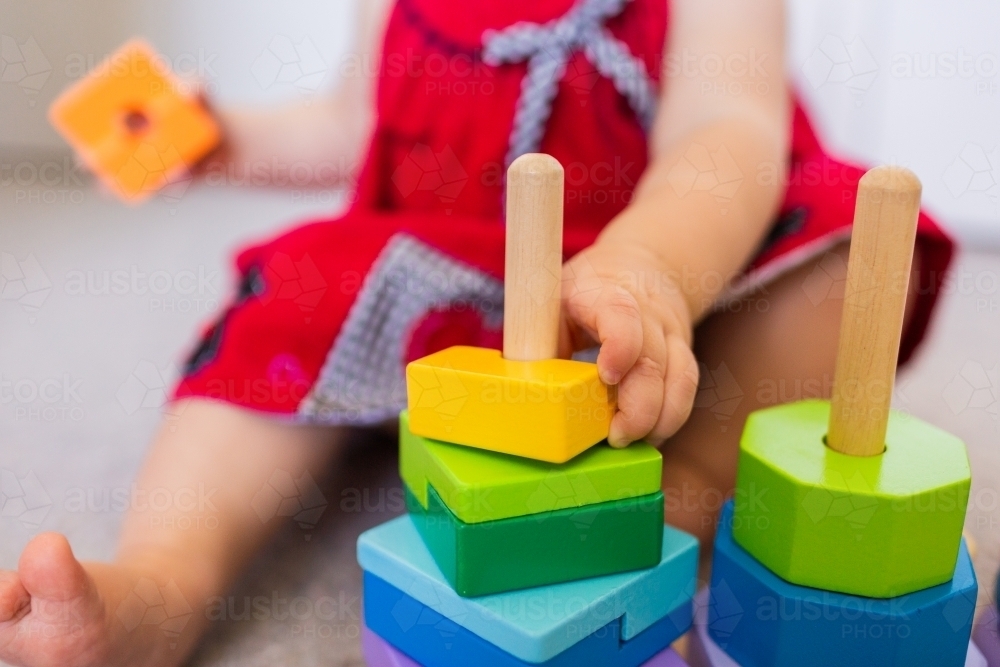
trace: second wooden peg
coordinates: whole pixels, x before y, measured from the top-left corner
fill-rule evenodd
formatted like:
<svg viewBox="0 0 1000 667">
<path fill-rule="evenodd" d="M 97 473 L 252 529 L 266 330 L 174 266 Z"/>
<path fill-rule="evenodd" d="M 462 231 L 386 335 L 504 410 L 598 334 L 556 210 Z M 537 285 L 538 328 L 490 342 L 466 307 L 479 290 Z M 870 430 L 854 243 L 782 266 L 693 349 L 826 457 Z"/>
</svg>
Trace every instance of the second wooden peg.
<svg viewBox="0 0 1000 667">
<path fill-rule="evenodd" d="M 883 452 L 895 375 L 920 204 L 921 183 L 912 172 L 902 167 L 881 166 L 868 171 L 859 183 L 833 389 L 827 445 L 838 452 L 856 456 L 874 456 Z"/>
</svg>

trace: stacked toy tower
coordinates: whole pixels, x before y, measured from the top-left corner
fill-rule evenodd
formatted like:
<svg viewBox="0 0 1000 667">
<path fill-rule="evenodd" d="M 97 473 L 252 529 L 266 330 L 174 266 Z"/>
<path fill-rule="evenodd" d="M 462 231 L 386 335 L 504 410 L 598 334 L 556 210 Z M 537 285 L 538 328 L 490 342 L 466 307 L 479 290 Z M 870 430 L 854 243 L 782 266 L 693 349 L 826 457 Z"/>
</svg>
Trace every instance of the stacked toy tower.
<svg viewBox="0 0 1000 667">
<path fill-rule="evenodd" d="M 642 442 L 621 450 L 604 445 L 615 404 L 614 392 L 600 382 L 595 364 L 557 358 L 561 276 L 563 169 L 551 156 L 530 153 L 514 161 L 507 174 L 504 351 L 456 346 L 408 364 L 407 373 L 408 409 L 400 417 L 400 464 L 409 514 L 368 531 L 358 539 L 358 560 L 364 571 L 364 650 L 370 666 L 493 667 L 540 665 L 555 667 L 663 667 L 684 665 L 668 646 L 691 625 L 697 560 L 697 540 L 663 524 L 662 461 L 658 451 Z"/>
<path fill-rule="evenodd" d="M 718 667 L 818 667 L 852 665 L 955 667 L 985 663 L 969 639 L 978 586 L 962 533 L 970 485 L 970 468 L 962 441 L 913 417 L 889 410 L 920 200 L 920 182 L 906 169 L 881 167 L 866 173 L 859 185 L 832 401 L 809 400 L 766 409 L 750 415 L 743 431 L 735 498 L 724 508 L 716 540 L 707 620 L 694 635 L 696 660 Z"/>
</svg>

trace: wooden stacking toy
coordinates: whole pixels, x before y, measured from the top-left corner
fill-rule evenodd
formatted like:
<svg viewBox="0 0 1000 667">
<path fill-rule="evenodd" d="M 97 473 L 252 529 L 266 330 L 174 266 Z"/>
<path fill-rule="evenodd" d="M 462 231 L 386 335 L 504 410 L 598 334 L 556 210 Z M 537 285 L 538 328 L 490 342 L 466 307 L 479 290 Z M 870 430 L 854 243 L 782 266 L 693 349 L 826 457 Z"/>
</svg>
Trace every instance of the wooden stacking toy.
<svg viewBox="0 0 1000 667">
<path fill-rule="evenodd" d="M 859 185 L 832 401 L 804 401 L 758 411 L 749 416 L 742 436 L 735 500 L 724 509 L 716 539 L 708 626 L 711 637 L 740 666 L 857 665 L 956 667 L 965 663 L 977 590 L 976 577 L 961 535 L 970 485 L 970 470 L 963 442 L 913 417 L 889 411 L 920 199 L 920 183 L 909 170 L 882 166 L 866 173 Z"/>
<path fill-rule="evenodd" d="M 410 426 L 414 435 L 556 463 L 563 463 L 607 437 L 615 406 L 615 392 L 600 381 L 595 364 L 556 358 L 558 344 L 562 250 L 563 168 L 553 157 L 541 154 L 527 154 L 514 161 L 508 171 L 505 274 L 505 285 L 517 287 L 505 291 L 503 352 L 458 345 L 408 364 L 406 372 Z"/>
<path fill-rule="evenodd" d="M 550 264 L 550 251 L 559 254 L 561 233 L 562 168 L 549 156 L 527 154 L 513 163 L 508 173 L 507 264 L 504 353 L 455 347 L 411 363 L 407 370 L 409 408 L 400 415 L 400 467 L 409 514 L 370 530 L 358 539 L 358 560 L 364 572 L 366 649 L 373 664 L 437 667 L 544 665 L 550 667 L 678 667 L 684 663 L 668 647 L 691 625 L 698 542 L 690 535 L 663 525 L 662 456 L 645 442 L 617 450 L 604 443 L 610 417 L 594 418 L 594 409 L 613 410 L 613 392 L 600 384 L 593 364 L 550 359 L 555 345 L 540 345 L 558 325 L 559 291 L 538 294 L 530 276 L 542 272 L 559 284 L 561 263 Z M 506 345 L 513 338 L 521 348 L 532 361 L 512 361 Z M 459 394 L 465 402 L 439 413 L 440 401 Z M 546 312 L 533 314 L 534 326 L 528 327 L 519 314 L 537 306 Z M 430 401 L 434 379 L 440 378 L 441 395 Z M 433 428 L 421 432 L 418 415 Z M 592 399 L 574 397 L 581 386 Z M 501 388 L 500 394 L 489 395 L 491 383 Z"/>
<path fill-rule="evenodd" d="M 148 196 L 173 179 L 184 174 L 219 143 L 220 133 L 215 121 L 193 94 L 188 94 L 163 61 L 142 41 L 132 41 L 125 45 L 53 102 L 49 110 L 50 121 L 75 150 L 85 164 L 113 191 L 125 200 L 138 201 Z"/>
</svg>

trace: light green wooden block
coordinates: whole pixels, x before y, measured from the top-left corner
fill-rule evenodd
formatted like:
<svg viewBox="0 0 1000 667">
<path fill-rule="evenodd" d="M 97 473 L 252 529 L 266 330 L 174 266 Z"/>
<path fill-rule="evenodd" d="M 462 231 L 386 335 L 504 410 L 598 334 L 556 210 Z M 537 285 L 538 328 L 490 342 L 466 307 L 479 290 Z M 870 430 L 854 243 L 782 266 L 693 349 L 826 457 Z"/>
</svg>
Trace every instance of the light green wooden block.
<svg viewBox="0 0 1000 667">
<path fill-rule="evenodd" d="M 885 453 L 870 457 L 847 456 L 824 446 L 830 403 L 816 400 L 777 406 L 750 414 L 742 436 L 733 525 L 734 540 L 774 573 L 793 584 L 869 597 L 884 598 L 903 595 L 948 581 L 955 570 L 970 487 L 970 469 L 963 441 L 912 416 L 894 411 L 889 418 Z"/>
<path fill-rule="evenodd" d="M 442 442 L 415 435 L 410 432 L 407 411 L 400 414 L 400 475 L 423 507 L 428 508 L 428 486 L 433 487 L 451 512 L 464 523 L 478 523 L 649 495 L 660 491 L 662 472 L 662 457 L 658 450 L 648 444 L 640 442 L 623 449 L 614 449 L 602 443 L 587 450 L 565 463 L 556 464 Z"/>
</svg>

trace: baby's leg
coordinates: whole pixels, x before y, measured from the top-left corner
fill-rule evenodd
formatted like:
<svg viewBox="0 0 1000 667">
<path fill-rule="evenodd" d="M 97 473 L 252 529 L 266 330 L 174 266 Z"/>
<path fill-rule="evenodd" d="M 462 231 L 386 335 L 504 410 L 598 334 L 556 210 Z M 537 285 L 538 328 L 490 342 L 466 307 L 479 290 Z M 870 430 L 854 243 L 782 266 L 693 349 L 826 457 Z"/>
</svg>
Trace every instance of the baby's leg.
<svg viewBox="0 0 1000 667">
<path fill-rule="evenodd" d="M 711 315 L 696 329 L 694 347 L 702 372 L 698 400 L 687 424 L 663 446 L 666 521 L 698 536 L 703 546 L 703 557 L 708 558 L 720 506 L 735 482 L 739 438 L 748 413 L 763 407 L 807 398 L 830 397 L 843 303 L 842 292 L 823 297 L 822 289 L 811 290 L 807 281 L 822 258 L 818 258 L 771 283 L 741 304 L 741 308 Z M 846 263 L 850 246 L 846 243 L 831 251 Z M 911 276 L 907 315 L 911 308 L 916 280 Z M 914 267 L 919 266 L 919 254 L 914 256 Z"/>
<path fill-rule="evenodd" d="M 24 549 L 17 572 L 0 572 L 0 659 L 15 665 L 63 667 L 166 666 L 179 665 L 191 651 L 206 625 L 205 605 L 212 596 L 222 595 L 277 522 L 265 522 L 255 509 L 254 497 L 277 471 L 321 477 L 331 461 L 338 433 L 330 429 L 283 424 L 221 403 L 193 399 L 179 406 L 180 419 L 166 425 L 152 446 L 135 486 L 134 503 L 126 517 L 117 557 L 113 563 L 78 563 L 63 536 L 49 533 L 38 536 Z M 147 607 L 143 597 L 161 597 L 169 616 L 182 615 L 175 629 L 142 615 Z M 155 517 L 148 505 L 155 502 Z"/>
</svg>

